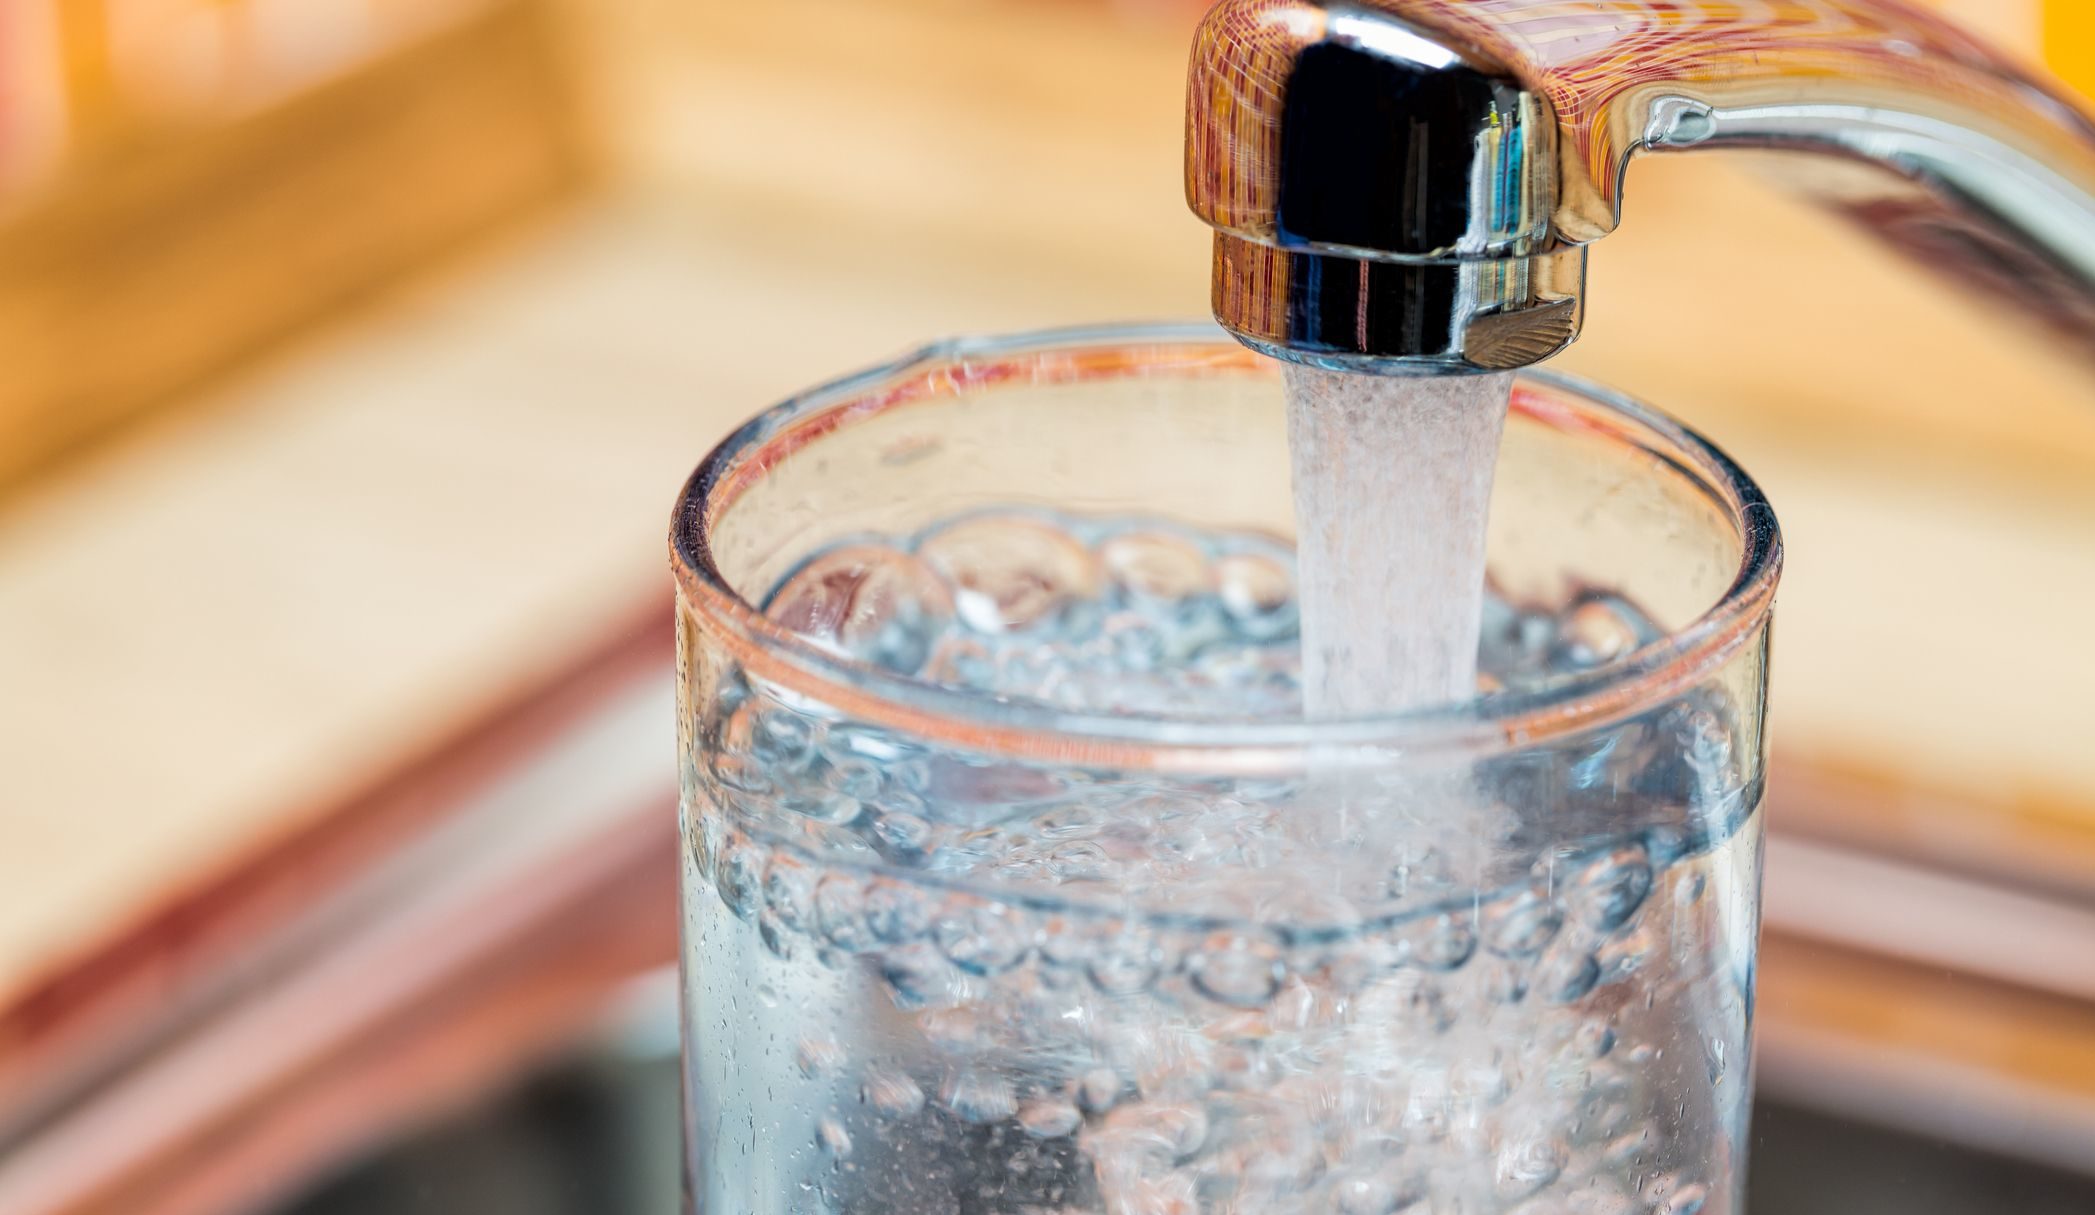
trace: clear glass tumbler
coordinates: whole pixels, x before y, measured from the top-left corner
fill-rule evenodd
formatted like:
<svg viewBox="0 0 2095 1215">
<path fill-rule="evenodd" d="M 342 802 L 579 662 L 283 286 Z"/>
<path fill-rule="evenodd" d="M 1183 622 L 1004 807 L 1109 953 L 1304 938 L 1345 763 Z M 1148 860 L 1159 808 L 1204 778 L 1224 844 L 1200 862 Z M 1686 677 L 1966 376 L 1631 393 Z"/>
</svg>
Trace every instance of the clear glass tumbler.
<svg viewBox="0 0 2095 1215">
<path fill-rule="evenodd" d="M 1468 703 L 1391 717 L 1304 721 L 1300 699 L 1284 410 L 1277 368 L 1206 328 L 1135 328 L 946 343 L 775 407 L 709 454 L 680 499 L 672 534 L 679 600 L 687 1203 L 703 1212 L 1544 1213 L 1737 1212 L 1748 1111 L 1769 622 L 1781 555 L 1777 527 L 1757 487 L 1707 442 L 1635 403 L 1544 373 L 1519 381 L 1496 479 L 1480 692 Z"/>
</svg>

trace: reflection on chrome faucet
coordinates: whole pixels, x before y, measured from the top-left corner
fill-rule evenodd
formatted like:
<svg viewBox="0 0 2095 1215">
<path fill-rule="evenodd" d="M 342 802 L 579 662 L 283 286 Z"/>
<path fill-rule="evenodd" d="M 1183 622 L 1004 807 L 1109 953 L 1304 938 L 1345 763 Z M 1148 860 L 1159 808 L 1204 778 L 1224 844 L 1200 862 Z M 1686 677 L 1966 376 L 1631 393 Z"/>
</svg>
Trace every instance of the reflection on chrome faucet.
<svg viewBox="0 0 2095 1215">
<path fill-rule="evenodd" d="M 1626 167 L 1635 153 L 1728 147 L 1813 153 L 1789 174 L 1800 188 L 1936 270 L 2004 296 L 2071 341 L 2095 348 L 2095 125 L 2073 102 L 1948 23 L 1896 0 L 1762 0 L 1739 4 L 1654 4 L 1639 0 L 1223 0 L 1202 23 L 1190 68 L 1187 185 L 1192 208 L 1216 230 L 1213 304 L 1219 320 L 1254 347 L 1304 362 L 1428 373 L 1507 369 L 1546 359 L 1576 339 L 1583 315 L 1585 247 L 1619 225 Z M 1725 244 L 1754 234 L 1714 230 L 1709 239 Z"/>
</svg>

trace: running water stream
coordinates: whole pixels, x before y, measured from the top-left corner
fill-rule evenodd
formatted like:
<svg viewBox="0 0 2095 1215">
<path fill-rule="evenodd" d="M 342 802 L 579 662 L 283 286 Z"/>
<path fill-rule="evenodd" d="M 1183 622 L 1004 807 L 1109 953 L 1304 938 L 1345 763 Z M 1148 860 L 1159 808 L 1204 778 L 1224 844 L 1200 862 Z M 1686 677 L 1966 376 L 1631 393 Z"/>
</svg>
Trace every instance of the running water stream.
<svg viewBox="0 0 2095 1215">
<path fill-rule="evenodd" d="M 1359 375 L 1288 364 L 1285 369 L 1297 531 L 1305 711 L 1311 718 L 1382 713 L 1468 699 L 1476 694 L 1489 498 L 1511 387 L 1511 375 L 1418 378 Z"/>
</svg>

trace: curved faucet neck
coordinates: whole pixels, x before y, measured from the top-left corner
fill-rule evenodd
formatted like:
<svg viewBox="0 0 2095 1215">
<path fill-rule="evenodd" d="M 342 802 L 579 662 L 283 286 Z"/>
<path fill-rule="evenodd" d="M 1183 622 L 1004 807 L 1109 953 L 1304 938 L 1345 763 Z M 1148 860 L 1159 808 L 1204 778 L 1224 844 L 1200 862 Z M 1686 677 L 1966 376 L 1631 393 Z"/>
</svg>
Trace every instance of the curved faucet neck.
<svg viewBox="0 0 2095 1215">
<path fill-rule="evenodd" d="M 1217 229 L 1217 314 L 1243 337 L 1280 354 L 1377 370 L 1470 371 L 1493 358 L 1544 358 L 1575 337 L 1583 296 L 1582 261 L 1569 252 L 1619 225 L 1626 166 L 1637 153 L 1740 148 L 1814 152 L 1817 170 L 1795 175 L 1801 189 L 1939 271 L 1996 291 L 2095 352 L 2095 124 L 2068 97 L 1954 26 L 1901 0 L 1771 0 L 1756 4 L 1650 4 L 1582 0 L 1226 0 L 1210 13 L 1195 48 L 1189 100 L 1188 189 L 1193 208 Z M 1394 221 L 1403 215 L 1442 215 L 1451 206 L 1464 220 L 1453 242 Z M 1331 76 L 1365 81 L 1345 104 L 1301 105 L 1300 95 L 1332 97 Z M 1303 207 L 1304 191 L 1353 192 L 1355 205 Z M 1514 334 L 1487 357 L 1476 333 Z M 1501 262 L 1509 273 L 1479 275 L 1472 262 Z M 1333 293 L 1334 278 L 1360 284 Z"/>
</svg>

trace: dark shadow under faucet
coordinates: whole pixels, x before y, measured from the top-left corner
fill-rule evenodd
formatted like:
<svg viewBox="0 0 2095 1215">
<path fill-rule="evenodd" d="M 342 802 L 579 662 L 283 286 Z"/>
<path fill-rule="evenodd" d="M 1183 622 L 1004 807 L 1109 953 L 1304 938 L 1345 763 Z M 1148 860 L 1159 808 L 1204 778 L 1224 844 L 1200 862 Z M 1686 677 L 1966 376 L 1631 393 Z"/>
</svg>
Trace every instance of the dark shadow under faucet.
<svg viewBox="0 0 2095 1215">
<path fill-rule="evenodd" d="M 1786 173 L 1802 189 L 1938 272 L 1999 295 L 2064 341 L 2095 354 L 2095 122 L 2061 93 L 1942 19 L 1898 0 L 1785 0 L 1661 5 L 1639 0 L 1225 0 L 1208 14 L 1195 40 L 1188 95 L 1187 190 L 1193 209 L 1215 229 L 1213 309 L 1224 325 L 1251 346 L 1288 359 L 1385 374 L 1442 374 L 1520 368 L 1555 354 L 1578 337 L 1584 310 L 1585 247 L 1619 225 L 1626 166 L 1637 152 L 1729 148 L 1803 152 Z M 1752 239 L 1753 232 L 1711 230 L 1713 244 Z"/>
</svg>

